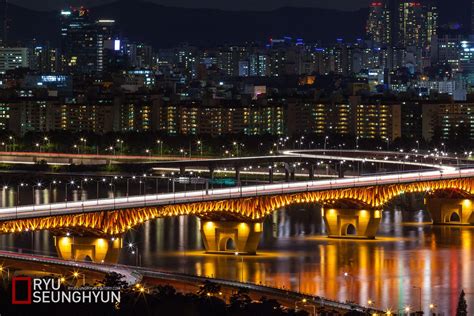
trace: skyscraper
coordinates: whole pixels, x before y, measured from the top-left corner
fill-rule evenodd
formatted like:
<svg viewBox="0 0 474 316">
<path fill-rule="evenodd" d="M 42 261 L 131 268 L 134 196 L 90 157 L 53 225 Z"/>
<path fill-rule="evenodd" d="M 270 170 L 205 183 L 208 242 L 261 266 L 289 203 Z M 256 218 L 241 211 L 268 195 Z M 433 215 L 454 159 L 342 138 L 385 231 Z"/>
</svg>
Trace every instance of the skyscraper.
<svg viewBox="0 0 474 316">
<path fill-rule="evenodd" d="M 91 74 L 103 71 L 104 41 L 114 39 L 114 29 L 115 21 L 111 20 L 101 19 L 95 22 L 90 18 L 88 9 L 82 7 L 61 11 L 61 49 L 63 70 L 68 71 L 74 74 Z"/>
<path fill-rule="evenodd" d="M 386 0 L 371 3 L 367 25 L 367 34 L 368 38 L 379 44 L 386 46 L 399 46 L 404 47 L 413 46 L 419 48 L 427 48 L 431 41 L 431 37 L 436 34 L 438 19 L 438 15 L 436 6 L 429 4 L 424 4 L 415 1 L 399 0 Z"/>
<path fill-rule="evenodd" d="M 422 4 L 419 2 L 411 2 L 403 1 L 399 3 L 398 18 L 398 38 L 397 45 L 404 46 L 412 46 L 420 48 L 426 48 L 430 44 L 432 35 L 436 34 L 438 16 L 437 13 L 437 9 L 434 5 L 426 4 Z"/>
<path fill-rule="evenodd" d="M 391 17 L 389 8 L 387 4 L 382 2 L 371 2 L 369 10 L 369 16 L 367 21 L 366 32 L 368 38 L 376 43 L 386 46 L 391 44 Z"/>
</svg>

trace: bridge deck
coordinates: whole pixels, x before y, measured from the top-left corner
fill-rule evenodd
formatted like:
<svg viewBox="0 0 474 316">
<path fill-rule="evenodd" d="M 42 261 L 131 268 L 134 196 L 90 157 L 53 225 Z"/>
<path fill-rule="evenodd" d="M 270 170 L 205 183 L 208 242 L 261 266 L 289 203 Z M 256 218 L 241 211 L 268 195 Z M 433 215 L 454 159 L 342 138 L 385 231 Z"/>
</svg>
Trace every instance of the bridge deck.
<svg viewBox="0 0 474 316">
<path fill-rule="evenodd" d="M 253 197 L 329 190 L 336 189 L 355 188 L 430 181 L 469 178 L 474 178 L 474 168 L 468 169 L 457 169 L 451 168 L 446 170 L 425 171 L 365 176 L 347 179 L 337 179 L 317 181 L 309 181 L 239 187 L 220 189 L 191 191 L 175 193 L 159 194 L 80 201 L 12 207 L 0 209 L 0 220 L 23 219 L 59 215 L 73 214 L 132 208 L 201 202 Z"/>
</svg>

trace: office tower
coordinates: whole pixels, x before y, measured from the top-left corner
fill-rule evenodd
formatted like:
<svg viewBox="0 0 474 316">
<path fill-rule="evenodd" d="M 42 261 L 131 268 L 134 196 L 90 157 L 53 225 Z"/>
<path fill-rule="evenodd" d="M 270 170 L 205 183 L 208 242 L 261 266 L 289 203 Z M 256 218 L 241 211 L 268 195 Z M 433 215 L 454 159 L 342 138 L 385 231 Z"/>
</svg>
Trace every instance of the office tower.
<svg viewBox="0 0 474 316">
<path fill-rule="evenodd" d="M 97 58 L 97 62 L 96 71 L 101 73 L 104 69 L 105 65 L 105 53 L 106 47 L 105 43 L 112 42 L 114 45 L 113 50 L 120 50 L 120 47 L 115 47 L 117 44 L 120 46 L 120 41 L 116 40 L 115 31 L 115 21 L 110 19 L 100 19 L 95 23 L 96 33 L 96 40 Z"/>
<path fill-rule="evenodd" d="M 63 70 L 70 72 L 74 74 L 81 73 L 94 73 L 96 69 L 97 56 L 96 39 L 96 31 L 94 24 L 91 20 L 87 9 L 82 7 L 61 11 L 61 47 L 63 66 Z"/>
<path fill-rule="evenodd" d="M 103 63 L 104 55 L 104 42 L 114 38 L 114 30 L 115 20 L 100 19 L 94 22 L 90 17 L 88 9 L 81 7 L 61 11 L 61 46 L 63 70 L 76 74 L 91 74 L 101 72 L 104 67 Z"/>
<path fill-rule="evenodd" d="M 369 16 L 367 21 L 366 30 L 367 37 L 371 40 L 378 44 L 385 46 L 390 45 L 391 41 L 391 17 L 389 8 L 387 4 L 382 2 L 374 2 L 370 4 L 369 12 Z"/>
</svg>

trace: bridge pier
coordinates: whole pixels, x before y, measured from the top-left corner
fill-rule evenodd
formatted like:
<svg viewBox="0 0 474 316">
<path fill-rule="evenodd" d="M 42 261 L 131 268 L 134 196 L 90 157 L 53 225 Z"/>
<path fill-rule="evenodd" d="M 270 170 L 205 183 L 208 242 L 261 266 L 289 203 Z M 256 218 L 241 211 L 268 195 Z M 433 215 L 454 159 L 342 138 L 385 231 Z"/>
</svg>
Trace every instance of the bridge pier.
<svg viewBox="0 0 474 316">
<path fill-rule="evenodd" d="M 232 254 L 236 252 L 244 254 L 256 254 L 257 249 L 261 235 L 263 231 L 263 223 L 259 222 L 255 223 L 251 222 L 217 221 L 213 221 L 201 220 L 201 234 L 206 252 L 211 253 L 230 253 Z"/>
<path fill-rule="evenodd" d="M 327 207 L 323 207 L 323 218 L 325 223 L 328 236 L 332 238 L 351 238 L 370 239 L 374 239 L 380 223 L 382 212 L 381 210 L 365 209 L 347 209 Z"/>
<path fill-rule="evenodd" d="M 427 207 L 427 209 L 430 213 L 434 224 L 459 225 L 465 225 L 474 224 L 474 202 L 472 199 L 438 198 L 431 198 L 429 197 L 425 199 L 425 203 Z"/>
<path fill-rule="evenodd" d="M 112 239 L 93 237 L 72 236 L 54 236 L 55 244 L 59 258 L 67 260 L 89 261 L 101 263 L 101 262 L 110 263 L 118 263 L 121 248 L 122 248 L 123 241 L 122 237 L 115 237 Z"/>
</svg>

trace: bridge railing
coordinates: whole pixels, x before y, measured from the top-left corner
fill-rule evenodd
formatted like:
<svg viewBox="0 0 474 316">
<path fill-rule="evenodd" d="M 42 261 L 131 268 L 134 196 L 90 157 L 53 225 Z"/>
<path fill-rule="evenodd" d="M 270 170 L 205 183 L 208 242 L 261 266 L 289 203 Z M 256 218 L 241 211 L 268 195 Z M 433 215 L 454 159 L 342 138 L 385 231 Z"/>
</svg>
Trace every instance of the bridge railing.
<svg viewBox="0 0 474 316">
<path fill-rule="evenodd" d="M 460 178 L 474 177 L 474 168 L 467 169 L 461 168 L 452 170 L 438 170 L 411 172 L 392 174 L 386 173 L 354 178 L 349 178 L 283 183 L 252 186 L 190 191 L 125 197 L 56 203 L 13 207 L 0 209 L 0 219 L 5 220 L 9 219 L 34 217 L 91 212 L 104 210 L 166 205 L 240 198 L 282 194 L 300 193 L 307 191 L 319 191 L 331 189 L 340 189 L 382 185 Z"/>
</svg>

